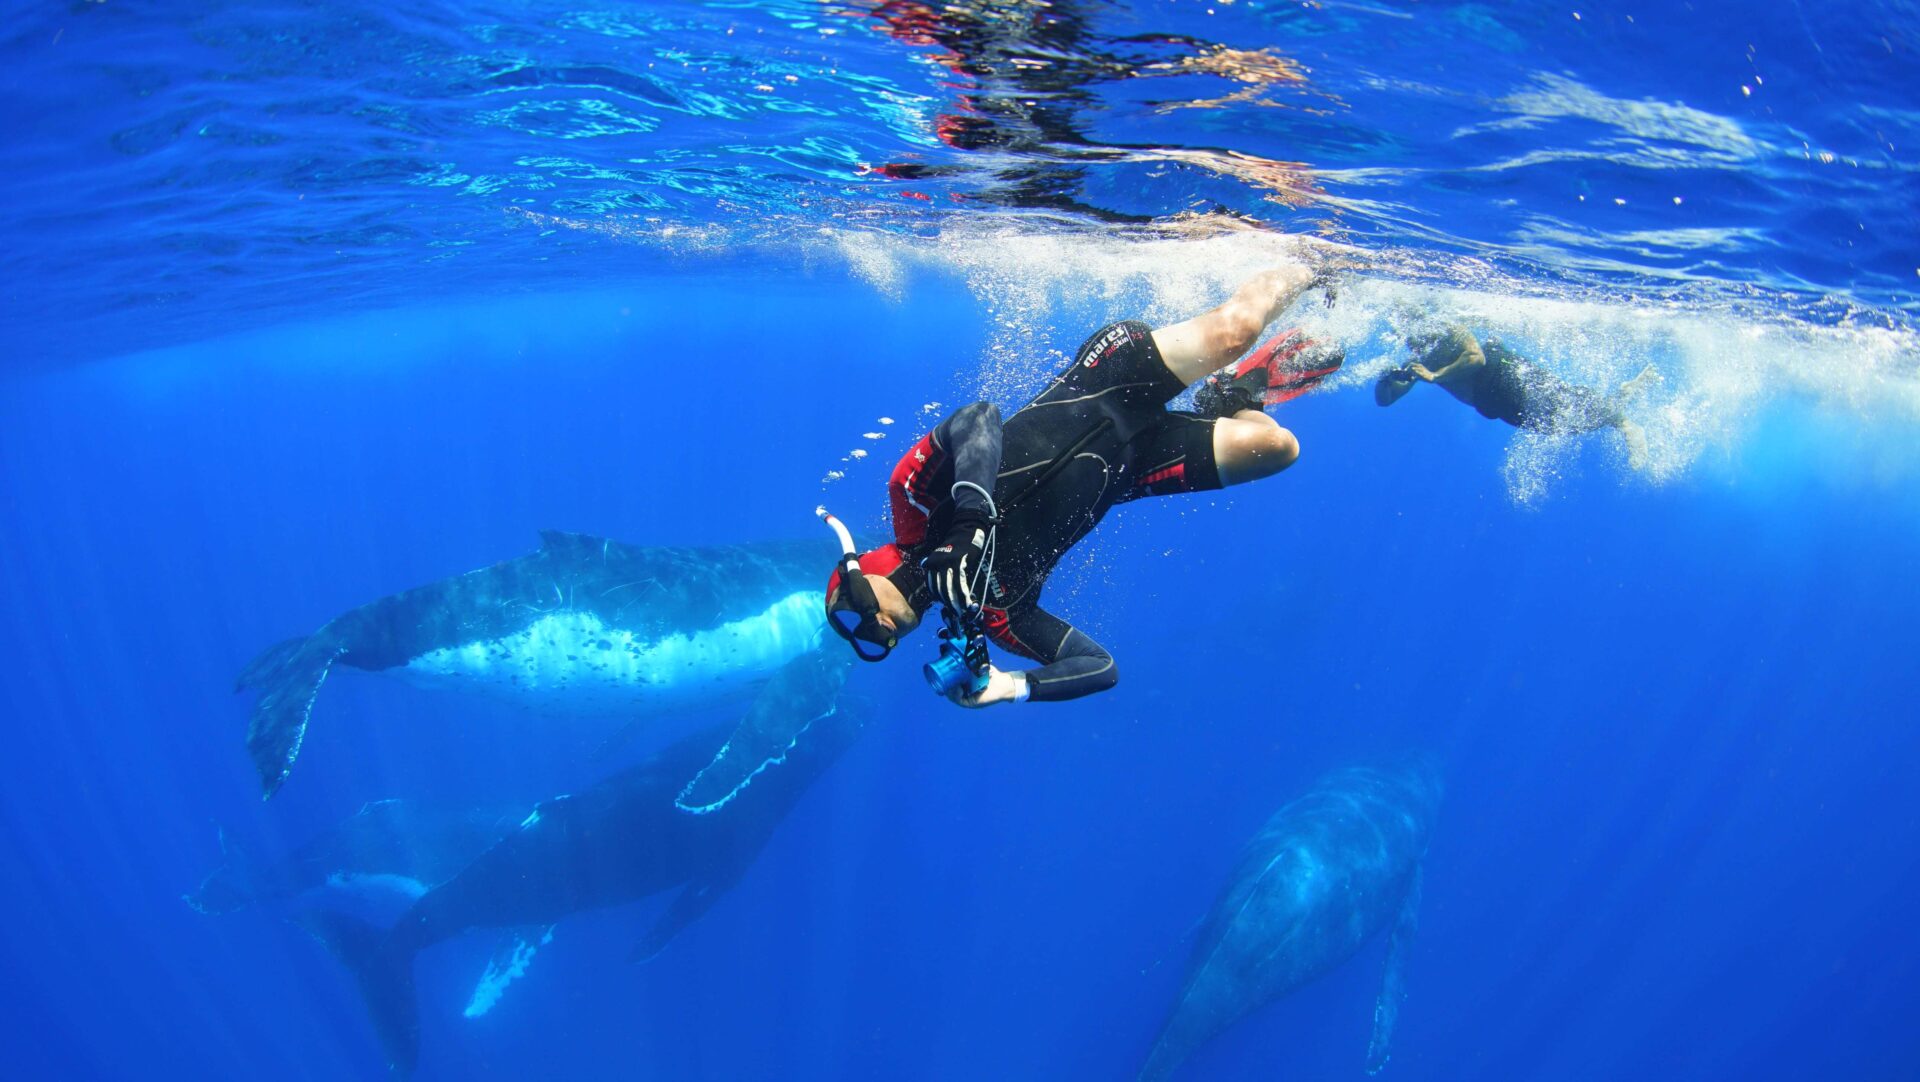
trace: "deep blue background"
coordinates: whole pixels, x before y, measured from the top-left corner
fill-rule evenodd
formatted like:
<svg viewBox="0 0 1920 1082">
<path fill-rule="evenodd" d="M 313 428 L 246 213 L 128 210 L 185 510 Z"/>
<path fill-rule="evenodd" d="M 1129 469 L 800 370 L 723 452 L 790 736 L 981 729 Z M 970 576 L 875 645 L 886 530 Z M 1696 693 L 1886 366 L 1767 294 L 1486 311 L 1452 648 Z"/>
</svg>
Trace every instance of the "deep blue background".
<svg viewBox="0 0 1920 1082">
<path fill-rule="evenodd" d="M 1449 792 L 1428 864 L 1422 926 L 1392 1072 L 1403 1078 L 1911 1078 L 1919 939 L 1910 925 L 1920 827 L 1912 804 L 1916 505 L 1908 433 L 1868 429 L 1785 402 L 1739 446 L 1662 489 L 1623 480 L 1599 447 L 1536 509 L 1515 506 L 1499 478 L 1506 431 L 1433 394 L 1385 412 L 1349 391 L 1286 406 L 1305 456 L 1288 474 L 1237 493 L 1122 508 L 1063 570 L 1051 596 L 1119 656 L 1124 678 L 1114 693 L 1074 704 L 965 714 L 929 698 L 905 663 L 857 672 L 884 719 L 807 798 L 739 888 L 652 965 L 624 964 L 647 907 L 570 920 L 490 1017 L 458 1016 L 491 939 L 471 936 L 422 956 L 423 1078 L 1124 1078 L 1135 1069 L 1180 981 L 1184 930 L 1206 910 L 1245 838 L 1321 770 L 1422 745 L 1447 757 Z M 300 765 L 281 796 L 263 806 L 239 743 L 246 712 L 230 681 L 255 650 L 368 598 L 529 550 L 542 526 L 594 531 L 639 543 L 821 534 L 808 512 L 820 497 L 877 527 L 884 450 L 823 491 L 819 477 L 883 412 L 903 419 L 880 446 L 902 447 L 918 403 L 965 394 L 949 375 L 980 349 L 982 313 L 955 283 L 926 279 L 897 304 L 828 272 L 766 267 L 731 277 L 676 274 L 630 290 L 350 319 L 7 380 L 0 403 L 0 648 L 9 748 L 0 771 L 9 1072 L 20 1077 L 371 1077 L 379 1056 L 350 984 L 316 943 L 263 913 L 205 919 L 178 900 L 218 858 L 216 827 L 269 856 L 372 798 L 398 794 L 537 798 L 587 783 L 602 727 L 563 724 L 350 672 L 327 684 Z M 1358 1075 L 1379 965 L 1377 948 L 1196 1056 L 1192 1078 Z"/>
</svg>

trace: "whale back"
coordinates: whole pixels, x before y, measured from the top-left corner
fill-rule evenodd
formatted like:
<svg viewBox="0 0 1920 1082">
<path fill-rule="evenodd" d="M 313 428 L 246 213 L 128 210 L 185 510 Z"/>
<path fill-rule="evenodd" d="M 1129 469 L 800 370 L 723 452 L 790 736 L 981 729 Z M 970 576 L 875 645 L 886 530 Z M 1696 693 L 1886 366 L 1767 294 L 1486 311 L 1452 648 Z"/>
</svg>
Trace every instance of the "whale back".
<svg viewBox="0 0 1920 1082">
<path fill-rule="evenodd" d="M 1415 882 L 1441 792 L 1437 774 L 1426 760 L 1410 760 L 1391 769 L 1351 768 L 1328 774 L 1308 792 L 1277 811 L 1245 848 L 1236 869 L 1200 929 L 1182 992 L 1140 1077 L 1160 1079 L 1197 1047 L 1263 1005 L 1286 995 L 1340 965 L 1397 918 Z"/>
<path fill-rule="evenodd" d="M 578 716 L 628 713 L 657 719 L 661 711 L 722 703 L 740 697 L 817 643 L 824 625 L 817 573 L 804 553 L 768 545 L 697 549 L 639 548 L 578 535 L 551 535 L 536 560 L 526 564 L 546 583 L 528 595 L 532 600 L 510 608 L 513 618 L 476 632 L 480 637 L 442 645 L 411 658 L 397 672 L 413 683 L 488 693 L 546 713 Z"/>
<path fill-rule="evenodd" d="M 341 644 L 344 664 L 375 670 L 402 665 L 433 651 L 501 639 L 545 618 L 563 615 L 584 617 L 647 642 L 707 630 L 759 614 L 783 598 L 823 593 L 827 567 L 819 545 L 790 541 L 703 547 L 639 546 L 587 534 L 543 530 L 541 548 L 524 556 L 399 592 L 354 609 L 327 625 L 318 635 Z"/>
</svg>

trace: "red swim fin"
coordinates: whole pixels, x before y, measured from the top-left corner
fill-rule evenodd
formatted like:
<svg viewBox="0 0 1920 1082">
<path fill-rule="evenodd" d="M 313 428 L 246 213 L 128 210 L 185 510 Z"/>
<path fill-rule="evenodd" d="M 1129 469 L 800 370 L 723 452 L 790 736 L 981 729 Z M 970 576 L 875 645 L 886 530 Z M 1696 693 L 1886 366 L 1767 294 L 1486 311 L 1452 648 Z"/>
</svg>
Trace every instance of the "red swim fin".
<svg viewBox="0 0 1920 1082">
<path fill-rule="evenodd" d="M 1195 395 L 1195 407 L 1203 416 L 1222 417 L 1240 411 L 1274 405 L 1302 395 L 1339 370 L 1344 361 L 1344 352 L 1339 347 L 1317 342 L 1295 327 L 1259 347 L 1231 367 L 1209 377 Z"/>
<path fill-rule="evenodd" d="M 1299 328 L 1293 328 L 1255 351 L 1241 364 L 1247 368 L 1265 366 L 1268 370 L 1268 386 L 1263 396 L 1264 404 L 1269 406 L 1288 401 L 1308 392 L 1338 371 L 1344 363 L 1344 350 L 1336 345 L 1315 341 Z"/>
</svg>

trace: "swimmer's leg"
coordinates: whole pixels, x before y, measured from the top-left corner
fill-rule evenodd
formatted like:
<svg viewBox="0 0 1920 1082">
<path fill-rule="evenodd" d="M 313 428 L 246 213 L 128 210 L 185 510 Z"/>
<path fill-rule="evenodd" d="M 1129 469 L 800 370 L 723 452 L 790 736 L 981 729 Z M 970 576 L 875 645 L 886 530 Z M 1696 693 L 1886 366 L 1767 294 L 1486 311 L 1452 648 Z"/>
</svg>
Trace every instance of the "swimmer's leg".
<svg viewBox="0 0 1920 1082">
<path fill-rule="evenodd" d="M 1640 425 L 1621 416 L 1615 425 L 1625 443 L 1629 467 L 1637 471 L 1645 471 L 1650 464 L 1649 449 L 1645 431 Z"/>
<path fill-rule="evenodd" d="M 1636 375 L 1622 383 L 1614 396 L 1617 403 L 1624 405 L 1632 402 L 1662 378 L 1656 368 L 1649 363 Z"/>
<path fill-rule="evenodd" d="M 1212 437 L 1214 462 L 1222 488 L 1245 483 L 1276 474 L 1293 464 L 1299 458 L 1299 446 L 1295 436 L 1266 413 L 1254 410 L 1243 410 L 1230 417 L 1220 418 L 1215 422 Z"/>
<path fill-rule="evenodd" d="M 1165 418 L 1135 439 L 1128 449 L 1128 490 L 1121 495 L 1121 502 L 1143 497 L 1202 492 L 1259 479 L 1287 468 L 1298 456 L 1298 444 L 1291 433 L 1261 411 L 1248 409 L 1228 417 L 1215 418 L 1184 411 L 1167 411 Z"/>
<path fill-rule="evenodd" d="M 1559 435 L 1582 435 L 1618 425 L 1624 418 L 1611 399 L 1589 388 L 1569 385 L 1542 369 L 1536 369 L 1529 373 L 1522 412 L 1523 425 Z"/>
<path fill-rule="evenodd" d="M 1619 431 L 1626 446 L 1628 465 L 1635 470 L 1646 469 L 1649 459 L 1645 429 L 1625 416 L 1620 407 L 1622 399 L 1607 397 L 1589 388 L 1571 386 L 1556 382 L 1536 384 L 1529 406 L 1529 414 L 1540 419 L 1527 426 L 1562 435 L 1581 435 L 1609 428 Z"/>
<path fill-rule="evenodd" d="M 1647 438 L 1643 427 L 1625 417 L 1620 409 L 1636 400 L 1650 388 L 1663 379 L 1653 364 L 1648 364 L 1639 373 L 1622 383 L 1614 396 L 1615 416 L 1614 426 L 1620 433 L 1626 448 L 1628 465 L 1635 470 L 1646 470 L 1650 462 Z"/>
<path fill-rule="evenodd" d="M 1305 266 L 1292 266 L 1261 273 L 1243 284 L 1226 303 L 1191 319 L 1153 331 L 1153 340 L 1167 368 L 1182 384 L 1191 384 L 1238 359 L 1257 342 L 1266 327 L 1313 285 L 1314 274 Z"/>
</svg>

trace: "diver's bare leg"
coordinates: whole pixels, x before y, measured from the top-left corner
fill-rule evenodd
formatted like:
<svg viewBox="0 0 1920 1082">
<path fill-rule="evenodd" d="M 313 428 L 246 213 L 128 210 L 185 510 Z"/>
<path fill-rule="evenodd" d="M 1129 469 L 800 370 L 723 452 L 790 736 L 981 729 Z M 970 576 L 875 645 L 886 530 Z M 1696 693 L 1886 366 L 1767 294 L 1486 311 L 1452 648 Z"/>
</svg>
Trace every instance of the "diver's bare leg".
<svg viewBox="0 0 1920 1082">
<path fill-rule="evenodd" d="M 1620 385 L 1615 396 L 1616 402 L 1622 404 L 1630 403 L 1642 394 L 1651 385 L 1659 381 L 1661 376 L 1653 365 L 1648 364 L 1643 370 Z"/>
<path fill-rule="evenodd" d="M 1265 413 L 1254 410 L 1244 410 L 1216 421 L 1213 434 L 1213 449 L 1216 467 L 1223 487 L 1241 484 L 1273 475 L 1291 466 L 1300 454 L 1296 436 Z"/>
<path fill-rule="evenodd" d="M 1648 443 L 1644 429 L 1636 423 L 1624 417 L 1620 417 L 1614 422 L 1614 426 L 1620 433 L 1626 446 L 1628 466 L 1635 470 L 1646 470 L 1650 464 Z"/>
<path fill-rule="evenodd" d="M 1314 281 L 1314 273 L 1306 266 L 1291 266 L 1262 273 L 1240 286 L 1229 300 L 1206 313 L 1180 323 L 1153 331 L 1153 339 L 1169 371 L 1184 384 L 1191 384 L 1240 358 L 1255 344 L 1266 327 L 1305 292 Z"/>
</svg>

